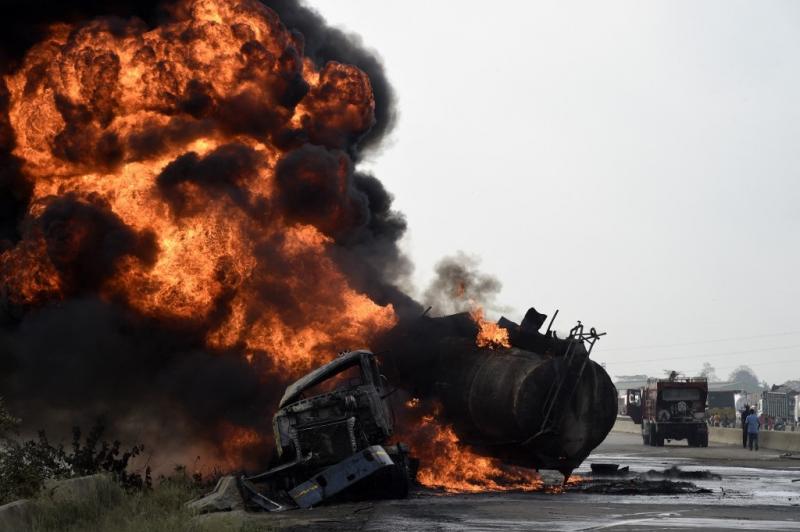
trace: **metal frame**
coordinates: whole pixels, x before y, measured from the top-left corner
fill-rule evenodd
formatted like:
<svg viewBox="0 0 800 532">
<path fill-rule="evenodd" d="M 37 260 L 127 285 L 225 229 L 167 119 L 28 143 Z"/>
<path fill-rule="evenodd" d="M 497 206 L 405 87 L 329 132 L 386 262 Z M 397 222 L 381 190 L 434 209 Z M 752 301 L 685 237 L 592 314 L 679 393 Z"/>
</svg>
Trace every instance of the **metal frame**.
<svg viewBox="0 0 800 532">
<path fill-rule="evenodd" d="M 607 333 L 598 333 L 594 327 L 590 328 L 589 332 L 584 332 L 584 327 L 581 321 L 578 321 L 576 326 L 571 329 L 567 338 L 568 346 L 563 358 L 564 373 L 561 379 L 556 379 L 552 384 L 545 401 L 545 414 L 539 432 L 527 441 L 530 441 L 547 433 L 557 433 L 562 416 L 556 416 L 554 412 L 557 404 L 564 406 L 568 405 L 577 388 L 593 348 L 598 339 Z M 571 369 L 578 355 L 575 351 L 575 346 L 579 344 L 589 343 L 585 357 L 581 360 L 573 386 L 562 396 L 562 390 L 572 372 Z"/>
</svg>

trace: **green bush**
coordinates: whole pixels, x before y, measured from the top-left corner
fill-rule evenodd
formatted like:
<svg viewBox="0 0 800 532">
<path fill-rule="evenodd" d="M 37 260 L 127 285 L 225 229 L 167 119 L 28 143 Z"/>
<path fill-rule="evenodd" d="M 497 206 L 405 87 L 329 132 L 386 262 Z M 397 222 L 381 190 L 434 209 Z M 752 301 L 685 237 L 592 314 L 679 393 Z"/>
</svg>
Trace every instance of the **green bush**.
<svg viewBox="0 0 800 532">
<path fill-rule="evenodd" d="M 125 488 L 144 488 L 150 486 L 151 480 L 149 467 L 143 474 L 128 472 L 129 461 L 143 451 L 143 446 L 135 446 L 123 452 L 120 441 L 109 442 L 102 439 L 105 429 L 104 424 L 98 420 L 84 439 L 79 427 L 74 428 L 71 448 L 66 451 L 63 445 L 56 446 L 50 443 L 44 431 L 40 431 L 37 438 L 25 441 L 15 438 L 20 422 L 9 413 L 0 397 L 0 504 L 23 498 L 30 498 L 38 493 L 45 480 L 67 478 L 108 472 Z"/>
</svg>

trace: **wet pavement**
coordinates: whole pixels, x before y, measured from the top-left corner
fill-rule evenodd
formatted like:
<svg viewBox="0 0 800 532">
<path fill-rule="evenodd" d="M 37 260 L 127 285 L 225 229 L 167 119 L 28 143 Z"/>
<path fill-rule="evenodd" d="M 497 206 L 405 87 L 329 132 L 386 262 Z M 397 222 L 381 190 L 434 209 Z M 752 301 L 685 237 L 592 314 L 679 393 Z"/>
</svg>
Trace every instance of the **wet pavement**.
<svg viewBox="0 0 800 532">
<path fill-rule="evenodd" d="M 642 446 L 640 437 L 621 433 L 612 433 L 575 473 L 581 475 L 588 475 L 591 462 L 610 462 L 628 466 L 632 472 L 644 473 L 651 470 L 663 470 L 674 465 L 684 471 L 706 471 L 721 478 L 708 480 L 690 480 L 699 487 L 710 489 L 713 493 L 709 495 L 665 496 L 648 496 L 650 504 L 679 502 L 683 504 L 704 504 L 706 499 L 713 499 L 715 505 L 749 505 L 800 506 L 800 483 L 791 481 L 800 478 L 800 460 L 780 459 L 780 451 L 763 450 L 756 452 L 719 444 L 706 448 L 690 448 L 679 442 L 660 448 Z M 640 503 L 637 496 L 615 497 L 615 503 Z"/>
<path fill-rule="evenodd" d="M 677 443 L 660 448 L 644 446 L 637 434 L 612 433 L 575 473 L 589 478 L 591 462 L 617 463 L 630 468 L 632 475 L 676 466 L 685 471 L 705 470 L 721 478 L 690 481 L 712 491 L 708 494 L 690 495 L 612 495 L 571 492 L 561 493 L 492 493 L 461 495 L 445 495 L 422 490 L 406 500 L 360 503 L 285 512 L 280 514 L 252 514 L 234 513 L 208 516 L 204 519 L 249 524 L 249 530 L 328 530 L 399 531 L 423 530 L 446 531 L 544 530 L 565 531 L 594 530 L 630 531 L 641 530 L 800 530 L 800 482 L 790 482 L 800 478 L 800 460 L 780 459 L 778 451 L 750 452 L 734 446 L 714 445 L 708 448 L 692 448 Z M 547 479 L 557 485 L 559 476 L 547 474 Z"/>
</svg>

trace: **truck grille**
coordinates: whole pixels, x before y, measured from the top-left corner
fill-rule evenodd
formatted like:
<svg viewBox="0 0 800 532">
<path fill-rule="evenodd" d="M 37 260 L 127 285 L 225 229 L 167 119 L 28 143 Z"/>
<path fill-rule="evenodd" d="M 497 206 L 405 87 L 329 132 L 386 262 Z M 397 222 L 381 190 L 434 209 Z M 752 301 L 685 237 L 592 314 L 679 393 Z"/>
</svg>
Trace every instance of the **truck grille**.
<svg viewBox="0 0 800 532">
<path fill-rule="evenodd" d="M 355 418 L 351 417 L 337 421 L 314 425 L 308 425 L 296 428 L 296 436 L 299 449 L 304 457 L 311 453 L 321 462 L 338 462 L 343 457 L 348 456 L 356 451 L 356 441 L 354 432 Z"/>
</svg>

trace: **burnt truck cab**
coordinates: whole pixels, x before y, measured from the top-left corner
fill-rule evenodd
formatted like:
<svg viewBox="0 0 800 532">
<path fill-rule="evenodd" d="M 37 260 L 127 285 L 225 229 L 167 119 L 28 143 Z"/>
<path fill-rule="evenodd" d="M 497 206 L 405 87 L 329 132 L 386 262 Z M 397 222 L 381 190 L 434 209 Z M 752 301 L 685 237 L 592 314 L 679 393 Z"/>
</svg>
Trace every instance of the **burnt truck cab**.
<svg viewBox="0 0 800 532">
<path fill-rule="evenodd" d="M 239 484 L 249 508 L 278 511 L 294 507 L 308 508 L 335 498 L 401 498 L 406 496 L 414 476 L 414 461 L 409 458 L 405 444 L 386 444 L 393 432 L 393 413 L 387 398 L 391 393 L 380 371 L 375 355 L 366 349 L 341 353 L 339 357 L 307 374 L 286 388 L 273 419 L 275 442 L 275 456 L 271 469 L 257 475 L 240 477 Z"/>
<path fill-rule="evenodd" d="M 644 388 L 627 390 L 626 399 L 626 409 L 633 422 L 641 425 L 643 444 L 663 447 L 665 440 L 686 440 L 690 447 L 708 447 L 708 429 L 706 421 L 706 408 L 708 393 L 707 379 L 700 377 L 688 378 L 680 377 L 673 373 L 668 379 L 649 379 Z"/>
<path fill-rule="evenodd" d="M 273 427 L 276 443 L 276 450 L 281 460 L 291 460 L 302 457 L 319 466 L 325 466 L 337 462 L 343 457 L 376 443 L 383 443 L 393 434 L 393 425 L 391 411 L 384 395 L 388 393 L 373 353 L 364 350 L 345 353 L 331 362 L 309 373 L 288 387 L 279 404 L 279 409 L 273 418 Z M 329 390 L 306 398 L 307 393 L 323 383 Z"/>
</svg>

